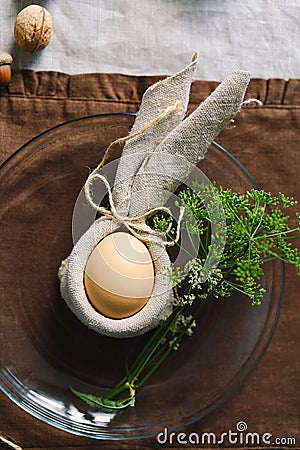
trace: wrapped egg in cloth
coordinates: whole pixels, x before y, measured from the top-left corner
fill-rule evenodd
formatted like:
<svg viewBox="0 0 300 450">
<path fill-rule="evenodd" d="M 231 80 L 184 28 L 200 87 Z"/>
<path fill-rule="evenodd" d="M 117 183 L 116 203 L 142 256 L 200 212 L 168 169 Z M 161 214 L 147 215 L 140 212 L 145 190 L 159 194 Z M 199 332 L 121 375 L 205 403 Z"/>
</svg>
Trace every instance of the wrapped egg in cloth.
<svg viewBox="0 0 300 450">
<path fill-rule="evenodd" d="M 69 307 L 82 323 L 95 331 L 108 336 L 122 338 L 140 335 L 156 327 L 162 318 L 172 311 L 173 291 L 166 273 L 171 264 L 167 251 L 167 241 L 146 224 L 147 218 L 160 210 L 166 210 L 165 205 L 170 195 L 189 174 L 192 167 L 202 159 L 212 141 L 240 110 L 246 88 L 250 79 L 249 72 L 233 71 L 199 107 L 186 118 L 190 88 L 199 57 L 195 54 L 191 62 L 184 70 L 153 85 L 144 94 L 139 112 L 125 144 L 119 162 L 113 188 L 97 168 L 89 176 L 85 185 L 86 199 L 101 215 L 81 237 L 66 260 L 62 262 L 59 272 L 61 295 Z M 92 188 L 94 182 L 103 182 L 107 187 L 110 205 L 109 209 L 99 206 L 93 198 Z"/>
</svg>

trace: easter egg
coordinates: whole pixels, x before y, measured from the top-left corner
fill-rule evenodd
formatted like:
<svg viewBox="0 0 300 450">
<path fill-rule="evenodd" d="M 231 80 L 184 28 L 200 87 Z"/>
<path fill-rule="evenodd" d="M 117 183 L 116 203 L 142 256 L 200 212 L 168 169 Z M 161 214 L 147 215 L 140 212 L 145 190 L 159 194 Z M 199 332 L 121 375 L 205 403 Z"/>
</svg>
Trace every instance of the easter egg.
<svg viewBox="0 0 300 450">
<path fill-rule="evenodd" d="M 119 319 L 131 316 L 136 313 L 144 307 L 151 295 L 154 284 L 154 267 L 151 255 L 146 245 L 134 236 L 126 232 L 115 232 L 107 236 L 100 241 L 89 256 L 84 273 L 84 282 L 87 296 L 90 302 L 95 309 L 102 314 L 110 318 Z"/>
</svg>

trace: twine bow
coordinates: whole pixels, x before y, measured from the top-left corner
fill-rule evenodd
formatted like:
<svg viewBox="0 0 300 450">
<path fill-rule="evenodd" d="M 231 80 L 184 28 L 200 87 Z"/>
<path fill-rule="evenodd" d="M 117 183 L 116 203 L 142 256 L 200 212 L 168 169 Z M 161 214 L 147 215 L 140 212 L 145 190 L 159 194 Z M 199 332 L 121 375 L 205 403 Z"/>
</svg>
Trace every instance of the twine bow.
<svg viewBox="0 0 300 450">
<path fill-rule="evenodd" d="M 112 147 L 117 144 L 125 142 L 142 134 L 146 131 L 160 122 L 170 114 L 183 108 L 181 102 L 177 100 L 174 104 L 168 107 L 160 114 L 149 122 L 140 130 L 134 133 L 116 140 L 111 143 L 106 150 L 101 161 L 95 169 L 91 173 L 87 179 L 84 188 L 86 198 L 91 206 L 98 212 L 103 215 L 113 218 L 118 224 L 123 225 L 136 237 L 143 241 L 150 241 L 149 235 L 153 235 L 157 237 L 165 236 L 171 231 L 172 225 L 172 220 L 164 233 L 150 228 L 146 230 L 144 226 L 146 219 L 152 216 L 157 212 L 166 212 L 172 219 L 172 213 L 170 209 L 163 206 L 154 208 L 141 215 L 130 218 L 119 214 L 114 204 L 111 187 L 106 177 L 98 173 L 98 171 L 104 164 Z M 107 188 L 110 208 L 110 210 L 96 204 L 93 199 L 91 191 L 91 187 L 96 179 L 102 181 Z M 180 227 L 184 213 L 184 207 L 181 206 L 180 209 L 175 239 L 171 241 L 162 241 L 163 244 L 167 246 L 173 246 L 180 239 Z"/>
<path fill-rule="evenodd" d="M 124 225 L 131 234 L 143 241 L 150 241 L 149 235 L 153 235 L 157 237 L 165 236 L 171 231 L 172 225 L 172 220 L 164 233 L 150 228 L 146 230 L 144 226 L 146 219 L 152 216 L 157 212 L 166 212 L 172 218 L 172 211 L 167 207 L 162 206 L 154 208 L 141 215 L 135 216 L 131 218 L 119 214 L 114 204 L 111 187 L 105 176 L 98 173 L 92 172 L 85 183 L 84 189 L 86 198 L 91 207 L 104 216 L 110 217 L 120 225 Z M 98 205 L 94 202 L 91 191 L 91 187 L 96 179 L 101 180 L 107 189 L 110 209 Z M 175 239 L 171 241 L 161 241 L 166 246 L 173 246 L 180 239 L 180 228 L 184 213 L 185 208 L 181 205 L 178 219 Z"/>
</svg>

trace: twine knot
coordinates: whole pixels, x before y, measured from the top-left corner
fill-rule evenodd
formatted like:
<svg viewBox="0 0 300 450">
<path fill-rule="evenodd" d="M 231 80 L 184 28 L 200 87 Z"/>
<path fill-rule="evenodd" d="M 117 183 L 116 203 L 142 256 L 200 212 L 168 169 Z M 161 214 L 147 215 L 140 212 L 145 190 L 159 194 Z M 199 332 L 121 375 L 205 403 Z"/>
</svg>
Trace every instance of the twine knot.
<svg viewBox="0 0 300 450">
<path fill-rule="evenodd" d="M 160 206 L 152 209 L 143 214 L 132 217 L 121 215 L 116 208 L 113 199 L 111 187 L 107 179 L 104 175 L 97 173 L 94 170 L 87 179 L 84 188 L 86 198 L 91 207 L 104 216 L 110 217 L 120 225 L 124 225 L 131 234 L 143 241 L 151 241 L 150 235 L 153 235 L 157 238 L 168 235 L 172 227 L 172 220 L 169 224 L 165 232 L 151 229 L 145 229 L 145 221 L 157 212 L 166 212 L 172 219 L 172 212 L 168 207 Z M 92 186 L 95 180 L 101 181 L 107 189 L 110 209 L 104 207 L 96 204 L 93 198 L 91 191 Z M 160 240 L 166 246 L 174 246 L 177 241 L 178 243 L 180 236 L 180 229 L 185 209 L 181 205 L 177 225 L 176 236 L 174 240 Z"/>
<path fill-rule="evenodd" d="M 172 219 L 172 213 L 169 208 L 162 206 L 154 208 L 143 214 L 131 218 L 121 215 L 117 210 L 114 204 L 110 185 L 106 177 L 98 173 L 98 171 L 105 163 L 111 149 L 114 145 L 122 143 L 137 137 L 141 135 L 164 119 L 169 115 L 175 112 L 183 109 L 182 103 L 178 100 L 173 104 L 167 107 L 163 112 L 146 124 L 143 128 L 136 132 L 127 136 L 118 139 L 112 142 L 107 148 L 101 161 L 95 169 L 91 173 L 87 179 L 84 187 L 86 199 L 93 208 L 102 215 L 110 217 L 120 225 L 124 225 L 129 232 L 142 241 L 151 241 L 149 235 L 155 235 L 156 238 L 165 236 L 171 231 L 172 225 L 172 220 L 164 233 L 163 232 L 149 228 L 145 229 L 145 220 L 157 212 L 166 212 Z M 110 210 L 98 205 L 94 202 L 91 190 L 93 183 L 96 179 L 100 180 L 106 186 L 108 193 L 110 208 Z M 184 207 L 181 206 L 180 209 L 175 239 L 171 241 L 161 240 L 162 243 L 166 246 L 173 246 L 180 239 L 180 227 L 184 213 Z"/>
</svg>

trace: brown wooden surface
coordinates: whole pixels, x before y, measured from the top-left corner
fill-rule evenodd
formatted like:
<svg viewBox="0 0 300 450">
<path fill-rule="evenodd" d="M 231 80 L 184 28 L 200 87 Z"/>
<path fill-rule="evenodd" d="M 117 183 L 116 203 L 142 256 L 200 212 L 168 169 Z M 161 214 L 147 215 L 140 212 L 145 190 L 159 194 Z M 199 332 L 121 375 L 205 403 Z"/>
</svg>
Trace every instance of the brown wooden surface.
<svg viewBox="0 0 300 450">
<path fill-rule="evenodd" d="M 139 77 L 119 75 L 96 74 L 71 76 L 61 73 L 24 71 L 15 73 L 9 88 L 0 90 L 0 163 L 27 141 L 39 133 L 63 121 L 91 114 L 117 112 L 134 112 L 138 109 L 141 97 L 146 88 L 160 77 Z M 293 448 L 299 448 L 299 301 L 300 283 L 292 269 L 287 269 L 285 299 L 278 327 L 271 344 L 261 363 L 244 386 L 226 403 L 207 417 L 178 431 L 189 433 L 213 432 L 219 434 L 234 428 L 239 420 L 247 422 L 249 431 L 263 434 L 268 432 L 275 437 L 296 437 L 298 444 Z M 275 79 L 269 80 L 253 79 L 245 96 L 259 98 L 265 105 L 260 108 L 252 104 L 244 107 L 236 119 L 235 124 L 222 132 L 217 140 L 241 161 L 264 189 L 274 192 L 280 191 L 300 199 L 300 154 L 299 137 L 300 115 L 300 80 L 288 80 Z M 0 392 L 0 434 L 10 438 L 24 448 L 34 450 L 41 449 L 50 450 L 61 448 L 65 450 L 84 449 L 139 449 L 168 448 L 157 443 L 155 438 L 120 442 L 104 441 L 99 442 L 65 433 L 44 424 L 24 412 Z M 195 108 L 211 91 L 217 84 L 213 82 L 195 81 L 192 88 L 190 109 Z M 292 446 L 279 445 L 271 447 L 283 448 Z"/>
</svg>

